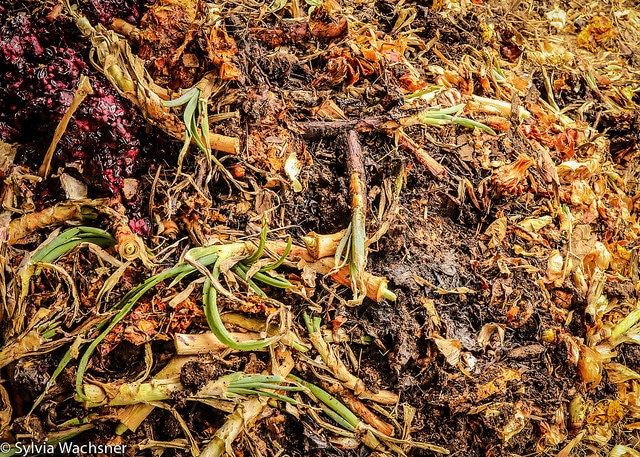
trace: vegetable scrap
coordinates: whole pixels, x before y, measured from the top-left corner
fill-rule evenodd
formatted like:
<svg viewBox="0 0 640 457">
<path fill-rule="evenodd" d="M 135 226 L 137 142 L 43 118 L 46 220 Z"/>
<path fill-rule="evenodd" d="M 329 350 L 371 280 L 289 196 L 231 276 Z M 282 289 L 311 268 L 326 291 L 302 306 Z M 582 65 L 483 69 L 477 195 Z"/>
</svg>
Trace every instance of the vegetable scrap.
<svg viewBox="0 0 640 457">
<path fill-rule="evenodd" d="M 0 225 L 0 436 L 3 456 L 62 443 L 91 443 L 137 456 L 302 456 L 551 455 L 640 456 L 640 275 L 638 270 L 640 131 L 640 12 L 635 1 L 604 2 L 459 0 L 304 0 L 17 1 L 0 4 L 0 175 L 2 179 Z"/>
</svg>

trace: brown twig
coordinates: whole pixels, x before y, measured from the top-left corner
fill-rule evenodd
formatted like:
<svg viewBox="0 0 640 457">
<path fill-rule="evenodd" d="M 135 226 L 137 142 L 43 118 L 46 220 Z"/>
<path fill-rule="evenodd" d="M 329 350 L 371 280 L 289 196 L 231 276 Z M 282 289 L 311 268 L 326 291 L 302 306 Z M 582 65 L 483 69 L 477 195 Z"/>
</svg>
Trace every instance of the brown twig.
<svg viewBox="0 0 640 457">
<path fill-rule="evenodd" d="M 358 120 L 334 121 L 314 121 L 299 123 L 295 126 L 301 135 L 306 139 L 318 139 L 338 136 L 342 134 L 347 130 L 361 133 L 374 132 L 383 132 L 390 136 L 397 136 L 398 146 L 412 153 L 421 164 L 425 166 L 432 175 L 436 178 L 442 178 L 446 173 L 445 168 L 438 162 L 424 149 L 418 145 L 399 129 L 401 126 L 397 121 L 389 117 L 371 117 Z"/>
<path fill-rule="evenodd" d="M 418 161 L 427 168 L 427 169 L 436 179 L 446 175 L 446 169 L 425 150 L 422 148 L 403 132 L 399 132 L 398 139 L 398 145 L 404 149 L 412 152 Z"/>
<path fill-rule="evenodd" d="M 375 117 L 370 117 L 357 120 L 333 121 L 311 121 L 296 124 L 296 127 L 304 138 L 309 139 L 320 139 L 328 136 L 333 137 L 343 134 L 346 130 L 354 130 L 361 133 L 390 130 L 400 127 L 399 124 L 391 118 Z"/>
</svg>

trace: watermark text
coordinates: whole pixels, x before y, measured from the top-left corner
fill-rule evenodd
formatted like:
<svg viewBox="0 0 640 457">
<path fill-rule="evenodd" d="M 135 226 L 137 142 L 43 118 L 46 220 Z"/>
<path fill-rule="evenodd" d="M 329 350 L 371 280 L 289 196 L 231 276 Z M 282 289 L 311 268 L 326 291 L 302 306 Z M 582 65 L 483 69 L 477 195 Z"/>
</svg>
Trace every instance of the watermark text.
<svg viewBox="0 0 640 457">
<path fill-rule="evenodd" d="M 91 442 L 81 443 L 77 443 L 70 441 L 55 443 L 56 444 L 44 443 L 40 444 L 31 442 L 25 443 L 19 441 L 12 445 L 6 442 L 0 444 L 0 456 L 5 455 L 27 456 L 34 455 L 74 455 L 97 454 L 117 455 L 125 453 L 127 445 L 123 444 L 116 445 L 100 444 L 96 444 Z"/>
</svg>

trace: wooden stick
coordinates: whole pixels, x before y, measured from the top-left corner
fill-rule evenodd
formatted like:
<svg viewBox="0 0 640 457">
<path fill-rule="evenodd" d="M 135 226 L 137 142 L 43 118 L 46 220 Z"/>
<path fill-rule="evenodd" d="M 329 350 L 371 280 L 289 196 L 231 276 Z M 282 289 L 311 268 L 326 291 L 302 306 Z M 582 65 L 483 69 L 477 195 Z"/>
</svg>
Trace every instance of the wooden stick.
<svg viewBox="0 0 640 457">
<path fill-rule="evenodd" d="M 399 133 L 398 140 L 398 145 L 412 153 L 421 164 L 425 166 L 434 177 L 440 178 L 446 175 L 446 169 L 438 162 L 423 148 L 422 148 L 401 131 L 397 132 L 401 125 L 392 118 L 372 117 L 358 120 L 336 121 L 313 121 L 296 124 L 300 134 L 307 139 L 319 139 L 327 137 L 334 137 L 340 135 L 346 130 L 354 131 L 362 133 L 379 131 L 383 131 L 388 135 Z"/>
<path fill-rule="evenodd" d="M 374 117 L 357 120 L 335 121 L 313 121 L 295 124 L 302 137 L 309 139 L 318 139 L 330 136 L 337 136 L 342 134 L 347 130 L 354 130 L 361 133 L 385 130 L 392 130 L 401 126 L 397 122 L 389 118 Z"/>
<path fill-rule="evenodd" d="M 417 144 L 403 132 L 399 132 L 398 141 L 398 145 L 407 150 L 413 153 L 417 160 L 426 167 L 429 172 L 436 178 L 440 178 L 446 175 L 446 169 L 438 162 L 424 149 Z"/>
</svg>

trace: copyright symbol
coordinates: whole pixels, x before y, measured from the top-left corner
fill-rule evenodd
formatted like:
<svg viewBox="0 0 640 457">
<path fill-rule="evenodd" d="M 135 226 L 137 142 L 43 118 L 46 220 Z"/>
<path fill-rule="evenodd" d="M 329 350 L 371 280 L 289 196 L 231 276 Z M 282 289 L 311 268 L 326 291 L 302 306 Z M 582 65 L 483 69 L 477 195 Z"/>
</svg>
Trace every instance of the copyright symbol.
<svg viewBox="0 0 640 457">
<path fill-rule="evenodd" d="M 0 443 L 0 452 L 4 454 L 8 453 L 11 451 L 11 447 L 10 443 L 6 442 L 2 442 L 4 443 Z"/>
</svg>

